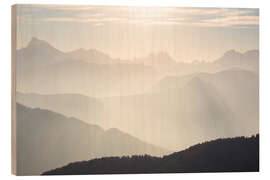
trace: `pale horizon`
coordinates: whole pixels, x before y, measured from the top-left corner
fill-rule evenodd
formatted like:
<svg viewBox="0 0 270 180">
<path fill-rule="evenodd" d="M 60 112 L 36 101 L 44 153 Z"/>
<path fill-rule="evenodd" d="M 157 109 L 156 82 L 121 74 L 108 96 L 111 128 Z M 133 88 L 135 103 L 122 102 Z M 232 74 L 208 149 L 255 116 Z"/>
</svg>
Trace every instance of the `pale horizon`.
<svg viewBox="0 0 270 180">
<path fill-rule="evenodd" d="M 44 40 L 63 52 L 67 52 L 81 48 L 86 49 L 96 49 L 109 55 L 113 58 L 128 59 L 132 59 L 140 57 L 145 57 L 152 53 L 157 53 L 163 51 L 167 52 L 174 59 L 185 62 L 200 61 L 212 61 L 218 58 L 227 50 L 234 49 L 240 52 L 245 52 L 252 49 L 259 49 L 259 9 L 214 8 L 150 7 L 99 6 L 75 6 L 21 5 L 17 10 L 18 15 L 17 19 L 19 32 L 24 34 L 18 34 L 17 48 L 19 49 L 26 46 L 33 36 Z M 78 30 L 80 30 L 80 34 L 77 34 Z"/>
<path fill-rule="evenodd" d="M 30 43 L 32 39 L 35 39 L 47 42 L 47 43 L 56 49 L 64 53 L 68 53 L 79 50 L 83 50 L 87 51 L 91 50 L 95 50 L 99 52 L 103 53 L 109 56 L 110 58 L 117 59 L 129 62 L 136 60 L 136 58 L 144 58 L 148 57 L 152 55 L 157 55 L 161 53 L 167 53 L 175 62 L 180 63 L 180 62 L 185 63 L 190 63 L 199 62 L 210 63 L 215 61 L 222 57 L 226 52 L 233 51 L 243 54 L 247 52 L 255 50 L 258 51 L 260 50 L 255 48 L 244 50 L 242 51 L 238 49 L 228 49 L 226 50 L 218 56 L 217 57 L 216 59 L 208 60 L 198 60 L 196 59 L 192 61 L 179 61 L 179 59 L 174 58 L 170 53 L 161 50 L 156 52 L 149 52 L 151 53 L 144 55 L 146 56 L 137 56 L 133 58 L 129 59 L 122 59 L 119 57 L 114 57 L 109 54 L 109 53 L 99 49 L 95 48 L 91 48 L 87 49 L 82 47 L 78 47 L 78 48 L 67 51 L 64 51 L 55 47 L 55 46 L 46 40 L 38 37 L 34 37 L 34 36 L 30 38 L 30 39 L 26 44 L 25 46 L 21 47 L 17 47 L 17 50 L 21 50 L 22 49 L 27 48 L 28 44 Z"/>
</svg>

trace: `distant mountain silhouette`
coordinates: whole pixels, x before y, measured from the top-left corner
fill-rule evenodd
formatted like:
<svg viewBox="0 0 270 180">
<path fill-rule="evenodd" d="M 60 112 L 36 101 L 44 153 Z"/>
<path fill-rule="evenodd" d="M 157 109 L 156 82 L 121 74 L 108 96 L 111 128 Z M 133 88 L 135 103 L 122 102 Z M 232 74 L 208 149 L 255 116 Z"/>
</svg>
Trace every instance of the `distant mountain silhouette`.
<svg viewBox="0 0 270 180">
<path fill-rule="evenodd" d="M 163 74 L 169 71 L 170 71 L 171 68 L 176 65 L 177 62 L 166 52 L 161 52 L 157 53 L 153 53 L 146 57 L 138 58 L 136 58 L 132 61 L 135 63 L 141 63 L 145 65 L 154 67 L 156 70 Z"/>
<path fill-rule="evenodd" d="M 17 79 L 17 90 L 23 92 L 34 92 L 43 94 L 74 93 L 82 94 L 94 97 L 107 96 L 114 96 L 135 94 L 142 93 L 156 83 L 157 80 L 168 75 L 184 75 L 202 72 L 212 73 L 233 68 L 239 68 L 252 71 L 258 74 L 259 62 L 259 50 L 254 50 L 248 51 L 244 53 L 240 53 L 234 50 L 227 51 L 222 57 L 211 63 L 200 62 L 194 63 L 190 63 L 178 62 L 171 57 L 168 53 L 162 52 L 155 54 L 151 54 L 144 58 L 136 58 L 133 60 L 127 60 L 113 59 L 107 54 L 94 49 L 84 50 L 86 49 L 80 49 L 65 53 L 55 48 L 47 42 L 33 37 L 27 46 L 17 51 L 16 77 Z"/>
<path fill-rule="evenodd" d="M 77 162 L 71 163 L 66 166 L 42 173 L 45 175 L 67 175 L 100 174 L 109 174 L 132 173 L 184 173 L 207 172 L 255 172 L 259 171 L 259 134 L 248 138 L 244 137 L 229 138 L 225 139 L 220 139 L 195 145 L 185 150 L 168 155 L 161 158 L 149 156 L 149 155 L 140 156 L 118 157 L 110 157 L 95 159 L 88 161 Z"/>
<path fill-rule="evenodd" d="M 224 67 L 229 68 L 241 68 L 252 71 L 258 73 L 259 71 L 259 50 L 253 50 L 247 51 L 243 53 L 238 52 L 234 50 L 229 50 L 220 58 L 215 61 L 214 64 L 217 67 L 215 68 L 220 68 Z"/>
<path fill-rule="evenodd" d="M 259 132 L 259 91 L 258 87 L 259 81 L 259 76 L 252 72 L 240 69 L 231 69 L 215 73 L 197 73 L 185 76 L 167 76 L 158 83 L 147 93 L 137 95 L 107 98 L 103 98 L 102 101 L 104 108 L 103 119 L 114 119 L 101 126 L 117 127 L 122 130 L 128 132 L 137 137 L 144 137 L 141 133 L 141 128 L 153 135 L 146 137 L 148 141 L 175 150 L 182 149 L 205 140 L 209 140 L 223 137 L 248 136 Z M 159 132 L 167 132 L 162 134 Z"/>
<path fill-rule="evenodd" d="M 45 41 L 33 38 L 28 45 L 28 46 L 17 51 L 17 62 L 16 66 L 17 90 L 24 92 L 34 92 L 44 94 L 71 93 L 87 94 L 87 95 L 95 97 L 103 96 L 124 95 L 133 94 L 138 92 L 142 92 L 142 90 L 150 87 L 151 83 L 156 80 L 156 73 L 153 67 L 137 63 L 133 64 L 127 61 L 119 62 L 119 60 L 110 59 L 110 57 L 103 53 L 96 50 L 90 50 L 85 53 L 93 56 L 86 59 L 79 59 L 85 55 L 80 55 L 82 50 L 69 53 L 64 53 L 56 49 Z M 103 62 L 108 60 L 108 63 Z"/>
<path fill-rule="evenodd" d="M 93 98 L 86 96 L 78 94 L 54 94 L 48 95 L 33 93 L 24 93 L 16 92 L 16 101 L 19 103 L 28 107 L 45 109 L 59 113 L 69 117 L 74 117 L 79 119 L 87 123 L 96 124 L 100 124 L 102 120 L 101 118 L 101 114 L 103 110 L 103 105 L 101 101 L 97 98 Z"/>
<path fill-rule="evenodd" d="M 256 50 L 252 50 L 242 53 L 241 53 L 235 50 L 230 50 L 226 52 L 219 58 L 212 62 L 201 62 L 187 63 L 179 62 L 171 68 L 168 74 L 173 75 L 187 75 L 195 73 L 203 72 L 210 73 L 215 73 L 221 71 L 227 70 L 233 68 L 239 68 L 243 70 L 246 70 L 254 72 L 257 74 L 259 73 L 259 50 L 255 49 Z"/>
<path fill-rule="evenodd" d="M 136 137 L 142 138 L 149 142 L 175 150 L 183 149 L 191 145 L 207 140 L 215 139 L 221 137 L 231 137 L 243 135 L 248 136 L 259 132 L 259 125 L 258 121 L 259 117 L 259 77 L 255 72 L 234 68 L 216 73 L 196 73 L 184 76 L 168 76 L 162 79 L 148 92 L 143 94 L 124 96 L 118 96 L 106 98 L 95 98 L 84 96 L 77 94 L 64 94 L 46 95 L 30 93 L 17 93 L 17 102 L 30 107 L 45 109 L 60 113 L 66 116 L 75 117 L 88 123 L 94 123 L 106 128 L 117 127 L 122 131 L 127 132 Z M 145 136 L 142 130 L 152 135 Z M 192 133 L 197 131 L 196 136 Z"/>
<path fill-rule="evenodd" d="M 226 70 L 215 73 L 197 73 L 185 76 L 178 77 L 176 76 L 169 76 L 161 80 L 153 90 L 158 91 L 170 93 L 170 91 L 175 91 L 172 89 L 179 89 L 184 88 L 189 81 L 194 78 L 198 78 L 209 85 L 213 85 L 211 89 L 215 88 L 218 93 L 218 98 L 222 100 L 232 111 L 235 119 L 234 126 L 240 126 L 240 122 L 242 121 L 241 126 L 244 130 L 246 126 L 247 127 L 259 127 L 257 121 L 259 117 L 259 76 L 254 72 L 241 69 L 237 68 L 233 68 Z M 246 131 L 245 135 L 252 134 L 257 132 L 250 132 Z M 256 122 L 257 126 L 255 124 L 251 125 L 249 123 Z M 211 96 L 211 92 L 209 95 Z"/>
<path fill-rule="evenodd" d="M 75 59 L 83 60 L 90 63 L 105 64 L 122 63 L 124 63 L 124 61 L 121 61 L 113 59 L 108 55 L 102 52 L 95 49 L 87 49 L 89 50 L 83 49 L 82 48 L 66 53 L 70 56 Z"/>
<path fill-rule="evenodd" d="M 64 53 L 50 45 L 49 43 L 43 40 L 33 37 L 27 46 L 27 47 L 17 50 L 17 56 L 16 61 L 17 59 L 17 67 L 22 68 L 27 68 L 28 70 L 33 67 L 38 68 L 43 67 L 47 65 L 62 61 L 65 59 L 68 59 L 68 56 Z"/>
<path fill-rule="evenodd" d="M 68 118 L 60 114 L 46 110 L 29 108 L 19 104 L 17 104 L 16 112 L 17 122 L 17 127 L 16 131 L 17 139 L 17 149 L 18 175 L 37 175 L 43 172 L 66 164 L 75 161 L 80 161 L 94 158 L 112 156 L 137 155 L 145 154 L 145 153 L 159 156 L 169 153 L 169 151 L 144 142 L 126 133 L 124 133 L 117 129 L 113 129 L 105 130 L 98 126 L 85 123 L 75 118 Z"/>
</svg>

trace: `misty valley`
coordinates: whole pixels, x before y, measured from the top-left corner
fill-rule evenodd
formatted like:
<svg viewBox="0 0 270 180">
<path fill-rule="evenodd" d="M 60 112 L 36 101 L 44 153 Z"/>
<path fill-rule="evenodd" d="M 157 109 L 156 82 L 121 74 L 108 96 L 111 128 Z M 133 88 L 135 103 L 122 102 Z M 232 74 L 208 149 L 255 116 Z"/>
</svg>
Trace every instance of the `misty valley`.
<svg viewBox="0 0 270 180">
<path fill-rule="evenodd" d="M 188 63 L 174 59 L 166 52 L 153 53 L 148 56 L 131 59 L 125 59 L 113 58 L 104 52 L 94 49 L 80 49 L 68 52 L 63 52 L 57 49 L 46 41 L 33 37 L 26 47 L 18 49 L 16 53 L 16 94 L 17 142 L 18 175 L 80 174 L 145 173 L 186 172 L 220 172 L 259 171 L 259 50 L 251 50 L 243 53 L 230 49 L 213 62 L 194 62 Z"/>
</svg>

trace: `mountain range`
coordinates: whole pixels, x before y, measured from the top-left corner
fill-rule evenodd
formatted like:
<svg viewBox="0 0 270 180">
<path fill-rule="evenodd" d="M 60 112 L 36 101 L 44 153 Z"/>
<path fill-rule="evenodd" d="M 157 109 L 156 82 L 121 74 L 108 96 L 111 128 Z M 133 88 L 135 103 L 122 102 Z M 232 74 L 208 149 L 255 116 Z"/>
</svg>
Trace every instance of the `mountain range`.
<svg viewBox="0 0 270 180">
<path fill-rule="evenodd" d="M 17 142 L 16 146 L 17 150 L 17 165 L 18 175 L 38 175 L 45 171 L 61 166 L 74 161 L 80 161 L 88 159 L 111 156 L 139 155 L 150 154 L 160 156 L 169 153 L 169 151 L 144 142 L 134 137 L 115 128 L 105 130 L 98 126 L 83 122 L 75 118 L 69 118 L 57 113 L 50 111 L 37 108 L 32 109 L 19 104 L 18 103 L 16 108 L 17 124 Z"/>
<path fill-rule="evenodd" d="M 148 141 L 174 150 L 179 149 L 183 149 L 191 145 L 207 140 L 215 139 L 221 137 L 232 137 L 244 135 L 248 136 L 252 134 L 258 133 L 259 129 L 258 119 L 259 121 L 259 80 L 258 75 L 250 71 L 238 69 L 233 69 L 211 74 L 209 73 L 200 73 L 182 77 L 166 77 L 159 82 L 147 93 L 137 95 L 103 98 L 104 109 L 106 113 L 103 113 L 105 119 L 111 119 L 101 126 L 105 127 L 117 127 L 132 134 L 137 137 L 143 137 Z"/>
<path fill-rule="evenodd" d="M 259 50 L 253 50 L 241 53 L 231 49 L 215 61 L 209 62 L 186 63 L 174 60 L 168 53 L 162 52 L 131 60 L 114 59 L 105 53 L 94 49 L 80 49 L 69 52 L 63 52 L 55 48 L 45 41 L 33 38 L 25 48 L 17 50 L 16 77 L 16 91 L 18 134 L 18 174 L 38 174 L 71 162 L 80 161 L 101 157 L 146 154 L 159 156 L 174 151 L 182 150 L 195 144 L 219 138 L 243 136 L 248 136 L 259 133 Z"/>
<path fill-rule="evenodd" d="M 30 107 L 46 109 L 57 112 L 69 117 L 75 117 L 82 120 L 87 123 L 97 124 L 107 129 L 116 127 L 135 136 L 157 145 L 169 148 L 173 150 L 182 149 L 205 140 L 209 140 L 221 137 L 233 137 L 243 135 L 247 136 L 253 134 L 258 133 L 259 129 L 258 125 L 259 113 L 259 88 L 258 90 L 259 79 L 257 73 L 236 68 L 216 73 L 199 73 L 183 76 L 168 76 L 162 79 L 146 93 L 136 95 L 122 96 L 117 96 L 105 98 L 96 98 L 84 96 L 77 94 L 62 94 L 46 95 L 30 93 L 17 93 L 17 102 Z M 196 135 L 192 133 L 196 131 Z"/>
<path fill-rule="evenodd" d="M 196 63 L 187 63 L 179 62 L 171 58 L 169 54 L 165 52 L 161 52 L 156 54 L 152 54 L 146 57 L 138 58 L 131 60 L 126 60 L 114 59 L 105 53 L 94 49 L 84 50 L 86 49 L 80 49 L 69 52 L 62 52 L 58 50 L 45 41 L 33 38 L 25 48 L 17 50 L 17 63 L 16 68 L 17 90 L 23 92 L 34 92 L 44 94 L 71 93 L 82 94 L 93 97 L 103 97 L 127 95 L 143 93 L 152 86 L 160 79 L 168 75 L 186 75 L 201 72 L 214 73 L 223 70 L 227 70 L 233 68 L 240 68 L 246 70 L 252 71 L 258 74 L 259 62 L 259 50 L 254 50 L 248 51 L 244 53 L 240 53 L 234 50 L 227 51 L 222 57 L 211 63 L 202 62 Z"/>
</svg>

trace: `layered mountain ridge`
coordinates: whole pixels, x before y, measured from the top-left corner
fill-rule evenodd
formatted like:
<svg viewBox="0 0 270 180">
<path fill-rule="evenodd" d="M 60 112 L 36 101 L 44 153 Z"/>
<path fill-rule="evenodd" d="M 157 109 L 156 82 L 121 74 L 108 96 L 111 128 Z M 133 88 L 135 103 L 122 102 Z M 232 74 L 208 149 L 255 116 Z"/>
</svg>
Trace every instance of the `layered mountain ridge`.
<svg viewBox="0 0 270 180">
<path fill-rule="evenodd" d="M 108 156 L 119 156 L 139 154 L 162 155 L 168 153 L 168 149 L 175 151 L 183 150 L 195 144 L 219 138 L 242 136 L 249 136 L 259 133 L 259 50 L 252 50 L 241 53 L 231 49 L 214 62 L 201 62 L 187 63 L 176 61 L 166 51 L 131 60 L 114 59 L 105 53 L 94 49 L 81 49 L 70 52 L 61 52 L 45 41 L 33 37 L 28 46 L 17 51 L 16 76 L 16 95 L 18 124 L 19 152 L 20 174 L 37 174 L 73 162 Z"/>
<path fill-rule="evenodd" d="M 259 128 L 257 123 L 259 118 L 258 99 L 259 93 L 258 86 L 259 80 L 257 75 L 253 72 L 239 69 L 233 69 L 214 73 L 201 73 L 184 76 L 169 76 L 164 78 L 146 93 L 126 96 L 117 96 L 105 98 L 95 98 L 72 94 L 62 94 L 48 95 L 17 93 L 17 102 L 18 102 L 30 107 L 38 107 L 58 112 L 70 117 L 75 117 L 80 119 L 87 123 L 93 123 L 101 126 L 105 128 L 112 128 L 116 127 L 135 136 L 157 145 L 171 149 L 182 149 L 196 143 L 209 139 L 253 134 L 257 133 Z M 197 131 L 196 137 L 191 133 Z M 167 132 L 161 134 L 160 132 Z"/>
<path fill-rule="evenodd" d="M 54 167 L 62 166 L 69 162 L 94 158 L 110 156 L 138 155 L 149 154 L 160 156 L 169 153 L 169 151 L 144 142 L 139 139 L 134 137 L 115 128 L 113 129 L 105 130 L 99 126 L 83 122 L 75 118 L 69 118 L 54 112 L 38 108 L 32 109 L 19 104 L 17 104 L 17 141 L 18 175 L 37 175 Z"/>
<path fill-rule="evenodd" d="M 226 53 L 219 59 L 211 63 L 188 63 L 178 62 L 172 59 L 168 53 L 162 52 L 150 55 L 144 58 L 139 58 L 131 60 L 126 60 L 112 59 L 109 55 L 94 49 L 85 50 L 81 49 L 65 53 L 58 50 L 45 41 L 33 37 L 28 46 L 17 51 L 17 90 L 23 92 L 34 92 L 44 94 L 67 93 L 75 93 L 82 94 L 93 97 L 104 97 L 124 95 L 129 95 L 143 93 L 152 86 L 160 79 L 168 75 L 185 75 L 200 72 L 206 72 L 211 73 L 232 68 L 240 68 L 252 71 L 258 74 L 258 50 L 254 50 L 244 53 L 240 53 L 233 50 Z M 37 82 L 43 82 L 41 85 Z"/>
</svg>

